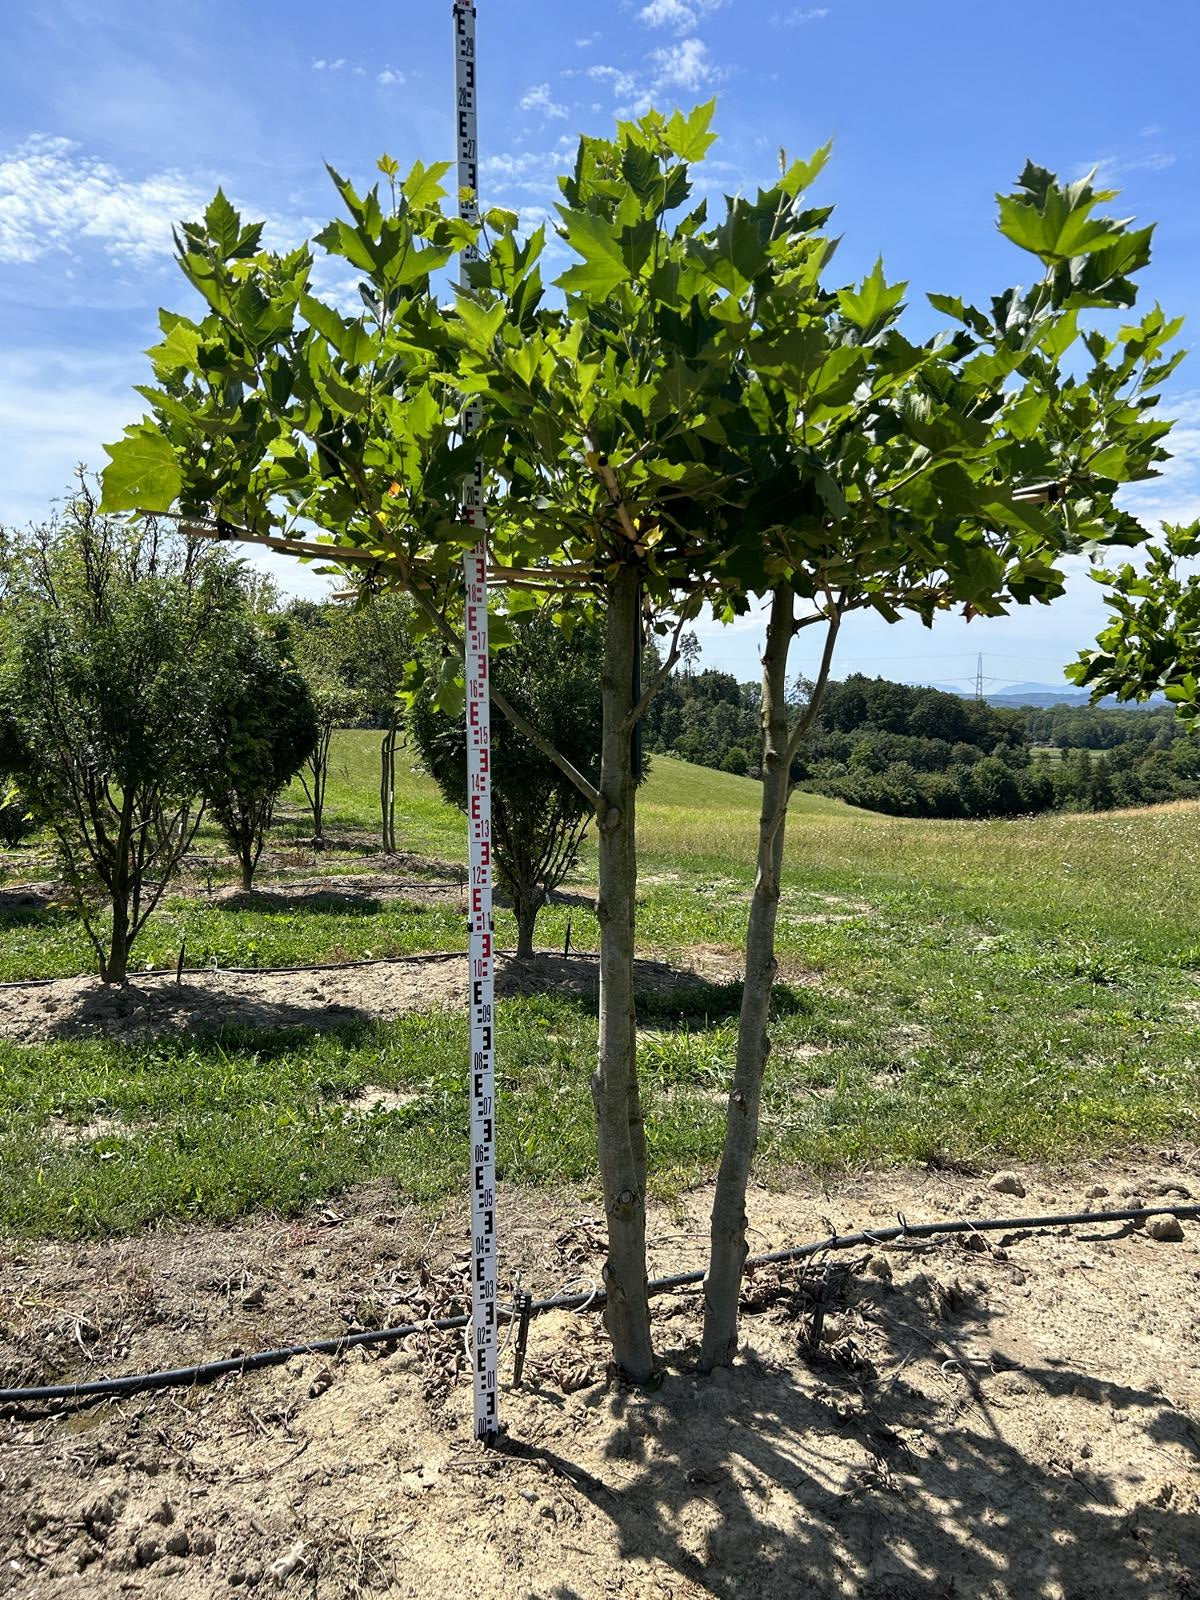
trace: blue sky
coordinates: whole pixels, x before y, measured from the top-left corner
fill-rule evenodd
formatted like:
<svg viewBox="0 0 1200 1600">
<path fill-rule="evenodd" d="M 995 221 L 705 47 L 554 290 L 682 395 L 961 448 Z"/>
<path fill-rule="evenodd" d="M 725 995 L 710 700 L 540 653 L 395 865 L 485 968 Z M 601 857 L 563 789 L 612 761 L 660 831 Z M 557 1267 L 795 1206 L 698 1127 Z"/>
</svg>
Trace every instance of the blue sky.
<svg viewBox="0 0 1200 1600">
<path fill-rule="evenodd" d="M 538 0 L 479 0 L 483 196 L 541 220 L 554 200 L 553 176 L 580 131 L 605 132 L 616 113 L 719 96 L 719 134 L 704 182 L 729 192 L 771 177 L 780 146 L 803 155 L 833 136 L 836 148 L 818 195 L 837 204 L 841 272 L 848 280 L 883 254 L 890 276 L 911 279 L 917 317 L 926 288 L 979 297 L 1012 281 L 1024 264 L 993 228 L 993 194 L 1013 180 L 1027 155 L 1073 177 L 1095 164 L 1122 195 L 1120 211 L 1160 225 L 1144 292 L 1196 326 L 1200 313 L 1200 122 L 1196 82 L 1200 11 L 1194 0 L 1014 0 L 997 7 L 966 0 L 758 0 L 621 0 L 589 7 Z M 188 293 L 170 259 L 170 222 L 195 213 L 219 184 L 281 244 L 304 236 L 333 212 L 322 161 L 365 179 L 384 149 L 404 162 L 453 154 L 450 3 L 316 5 L 313 0 L 16 0 L 5 8 L 6 50 L 0 64 L 0 521 L 20 522 L 43 515 L 79 460 L 102 465 L 102 446 L 142 409 L 130 386 L 144 380 L 158 305 L 189 309 Z M 1056 679 L 1060 666 L 1092 638 L 1102 615 L 1098 590 L 1080 573 L 1063 602 L 993 622 L 946 620 L 934 631 L 861 619 L 844 636 L 839 666 L 919 681 L 972 682 L 978 651 L 992 680 Z M 1200 515 L 1200 354 L 1177 373 L 1169 409 L 1182 419 L 1171 469 L 1132 501 L 1150 521 Z M 757 670 L 758 618 L 730 630 L 702 626 L 706 661 L 751 677 Z M 292 587 L 317 581 L 287 566 Z"/>
</svg>

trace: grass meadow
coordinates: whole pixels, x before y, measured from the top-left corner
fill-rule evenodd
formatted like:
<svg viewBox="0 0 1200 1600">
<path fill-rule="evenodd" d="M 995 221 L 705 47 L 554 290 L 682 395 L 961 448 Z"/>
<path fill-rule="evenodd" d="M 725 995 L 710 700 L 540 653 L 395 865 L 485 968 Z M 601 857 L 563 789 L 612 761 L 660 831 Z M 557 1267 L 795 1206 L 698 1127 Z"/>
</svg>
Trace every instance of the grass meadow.
<svg viewBox="0 0 1200 1600">
<path fill-rule="evenodd" d="M 790 819 L 779 945 L 782 966 L 760 1151 L 761 1174 L 780 1183 L 799 1167 L 816 1176 L 867 1164 L 1060 1159 L 1137 1142 L 1196 1139 L 1200 1082 L 1200 808 L 1180 804 L 1148 811 L 967 824 L 886 818 L 797 794 Z M 0 1048 L 0 1228 L 19 1235 L 90 1237 L 194 1217 L 224 1220 L 256 1209 L 285 1215 L 365 1178 L 392 1178 L 407 1196 L 434 1201 L 461 1183 L 467 1154 L 466 1017 L 455 1011 L 333 1030 L 241 1033 L 130 1044 L 97 1039 Z M 640 798 L 640 949 L 685 967 L 698 946 L 737 950 L 752 884 L 759 787 L 752 781 L 657 757 Z M 454 909 L 401 899 L 331 910 L 221 903 L 208 891 L 234 875 L 207 832 L 185 890 L 168 897 L 137 948 L 135 965 L 173 966 L 185 942 L 189 966 L 285 966 L 466 947 L 463 917 Z M 502 1003 L 498 1017 L 500 1181 L 595 1188 L 595 1159 L 588 1082 L 596 1035 L 595 1000 L 544 993 Z M 733 1056 L 739 988 L 728 982 L 643 996 L 640 1041 L 654 1187 L 666 1195 L 710 1176 L 720 1152 L 725 1087 Z M 272 846 L 275 858 L 312 875 L 400 869 L 364 852 L 377 819 L 377 735 L 351 731 L 338 735 L 325 829 L 335 847 L 317 858 L 303 852 L 302 794 L 288 794 Z M 88 945 L 67 912 L 23 906 L 0 913 L 0 981 L 83 973 L 91 969 Z M 465 860 L 464 824 L 424 776 L 402 763 L 398 831 L 402 850 L 455 868 Z M 538 942 L 561 950 L 569 916 L 574 948 L 595 948 L 597 929 L 587 899 L 596 864 L 587 847 L 570 901 L 542 914 Z M 366 1086 L 405 1091 L 401 1108 L 365 1110 L 351 1104 Z M 29 880 L 29 860 L 0 861 L 9 883 Z M 512 918 L 497 912 L 499 943 L 515 944 Z"/>
</svg>

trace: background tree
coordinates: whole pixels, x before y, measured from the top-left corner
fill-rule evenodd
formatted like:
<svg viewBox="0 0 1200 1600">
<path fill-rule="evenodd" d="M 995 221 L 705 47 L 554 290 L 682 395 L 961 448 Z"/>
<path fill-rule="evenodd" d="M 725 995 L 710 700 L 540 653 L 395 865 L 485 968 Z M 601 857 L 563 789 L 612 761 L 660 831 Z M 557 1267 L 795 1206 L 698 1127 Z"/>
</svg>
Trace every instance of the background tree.
<svg viewBox="0 0 1200 1600">
<path fill-rule="evenodd" d="M 1143 700 L 1160 691 L 1174 704 L 1181 719 L 1193 726 L 1200 717 L 1200 576 L 1193 564 L 1200 556 L 1200 519 L 1187 525 L 1165 525 L 1160 539 L 1147 545 L 1145 565 L 1140 569 L 1129 563 L 1118 569 L 1096 569 L 1092 576 L 1107 587 L 1106 602 L 1113 617 L 1098 637 L 1096 650 L 1083 652 L 1066 670 L 1069 679 L 1091 689 L 1093 702 L 1110 693 L 1122 701 Z M 1161 382 L 1177 361 L 1154 361 L 1159 352 L 1149 348 L 1141 358 L 1149 366 L 1153 381 Z"/>
<path fill-rule="evenodd" d="M 319 737 L 316 710 L 304 678 L 286 657 L 286 631 L 277 625 L 268 632 L 255 618 L 236 618 L 222 638 L 212 665 L 212 678 L 205 686 L 211 710 L 207 741 L 212 756 L 205 774 L 205 796 L 239 865 L 242 889 L 249 892 L 279 794 L 312 756 Z"/>
<path fill-rule="evenodd" d="M 518 958 L 533 958 L 537 913 L 575 865 L 592 810 L 586 799 L 558 767 L 508 723 L 498 719 L 493 731 L 491 754 L 494 853 L 500 885 L 512 901 L 518 928 Z M 568 638 L 543 610 L 514 617 L 511 643 L 495 660 L 491 669 L 503 692 L 579 771 L 595 781 L 599 771 L 600 686 L 603 640 L 595 627 L 578 626 Z M 422 762 L 437 781 L 446 800 L 467 810 L 467 748 L 464 724 L 439 711 L 428 689 L 415 697 L 409 712 L 409 725 Z"/>
<path fill-rule="evenodd" d="M 61 519 L 23 537 L 12 566 L 10 615 L 4 638 L 3 689 L 14 735 L 16 775 L 33 809 L 55 832 L 67 886 L 94 948 L 104 982 L 124 983 L 132 945 L 163 894 L 201 819 L 204 775 L 212 763 L 212 657 L 245 606 L 235 564 L 222 554 L 187 543 L 151 519 L 135 527 L 101 515 L 83 475 Z"/>
<path fill-rule="evenodd" d="M 296 601 L 288 612 L 292 656 L 307 688 L 314 712 L 316 727 L 315 739 L 298 773 L 313 819 L 312 845 L 318 850 L 324 849 L 324 808 L 329 775 L 333 732 L 340 727 L 352 725 L 362 717 L 365 708 L 363 694 L 354 684 L 347 608 L 332 602 Z"/>
<path fill-rule="evenodd" d="M 383 729 L 380 751 L 380 806 L 382 847 L 388 854 L 396 852 L 396 762 L 403 717 L 400 696 L 407 666 L 414 656 L 411 603 L 407 596 L 395 592 L 367 593 L 347 619 L 344 630 L 345 675 L 355 685 L 365 713 L 376 718 Z"/>
</svg>

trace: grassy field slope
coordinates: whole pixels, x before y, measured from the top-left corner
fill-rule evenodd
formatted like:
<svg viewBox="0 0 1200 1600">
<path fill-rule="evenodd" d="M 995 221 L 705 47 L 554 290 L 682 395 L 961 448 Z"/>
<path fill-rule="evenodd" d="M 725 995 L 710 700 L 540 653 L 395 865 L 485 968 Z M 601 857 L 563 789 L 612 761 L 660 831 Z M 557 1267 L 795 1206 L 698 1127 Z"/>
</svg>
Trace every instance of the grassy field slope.
<svg viewBox="0 0 1200 1600">
<path fill-rule="evenodd" d="M 894 1161 L 957 1163 L 1070 1153 L 1137 1140 L 1195 1137 L 1200 1099 L 1200 807 L 985 823 L 918 822 L 877 816 L 799 794 L 790 825 L 779 940 L 782 971 L 761 1148 L 765 1172 Z M 258 1206 L 284 1213 L 368 1175 L 392 1175 L 408 1193 L 433 1198 L 459 1182 L 466 1158 L 465 1017 L 444 1013 L 338 1031 L 262 1034 L 119 1046 L 107 1040 L 0 1048 L 0 1226 L 31 1233 L 95 1234 L 192 1214 L 226 1218 Z M 640 946 L 686 969 L 698 946 L 737 951 L 748 910 L 759 790 L 754 782 L 658 757 L 641 797 Z M 224 902 L 200 890 L 170 899 L 138 950 L 138 963 L 173 964 L 184 939 L 190 963 L 260 967 L 465 947 L 463 920 L 454 910 L 401 899 L 318 910 Z M 595 1040 L 595 1003 L 547 994 L 506 1002 L 499 1017 L 501 1174 L 506 1181 L 592 1183 L 594 1162 L 588 1078 Z M 718 1154 L 736 1021 L 736 983 L 657 996 L 642 1007 L 641 1059 L 656 1187 L 666 1193 L 710 1171 Z M 290 795 L 269 865 L 319 876 L 383 865 L 364 854 L 376 818 L 376 736 L 340 734 L 329 798 L 331 850 L 319 858 L 303 851 L 302 795 Z M 6 979 L 88 970 L 88 949 L 66 914 L 34 907 L 0 917 L 0 971 Z M 405 764 L 400 783 L 400 847 L 450 864 L 463 861 L 463 819 Z M 570 916 L 575 947 L 594 947 L 597 929 L 587 901 L 596 865 L 586 849 L 572 898 L 543 914 L 540 942 L 560 948 Z M 367 1086 L 404 1092 L 392 1109 L 358 1109 L 350 1103 Z M 510 917 L 497 917 L 500 943 L 515 941 Z"/>
</svg>

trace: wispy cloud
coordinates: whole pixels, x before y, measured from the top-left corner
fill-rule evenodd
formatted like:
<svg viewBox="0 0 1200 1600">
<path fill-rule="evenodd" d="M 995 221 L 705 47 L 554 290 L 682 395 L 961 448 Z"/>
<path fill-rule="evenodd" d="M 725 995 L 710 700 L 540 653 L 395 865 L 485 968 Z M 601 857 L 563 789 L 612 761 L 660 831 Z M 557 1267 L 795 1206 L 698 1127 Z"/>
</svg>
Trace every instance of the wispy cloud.
<svg viewBox="0 0 1200 1600">
<path fill-rule="evenodd" d="M 708 46 L 697 37 L 686 37 L 672 45 L 654 50 L 651 57 L 654 67 L 653 78 L 646 92 L 652 97 L 662 90 L 678 88 L 696 92 L 715 80 L 719 74 L 710 57 Z"/>
<path fill-rule="evenodd" d="M 1082 177 L 1094 171 L 1098 183 L 1109 184 L 1131 173 L 1142 171 L 1156 172 L 1165 170 L 1175 165 L 1177 158 L 1173 152 L 1160 150 L 1126 157 L 1116 155 L 1103 157 L 1098 160 L 1080 164 L 1076 172 L 1076 177 Z"/>
<path fill-rule="evenodd" d="M 773 25 L 783 27 L 798 27 L 823 20 L 829 16 L 829 7 L 794 7 L 788 11 L 775 13 L 771 19 Z"/>
<path fill-rule="evenodd" d="M 691 32 L 703 17 L 721 8 L 727 0 L 649 0 L 638 12 L 638 20 L 645 26 L 656 28 L 673 28 L 680 33 Z"/>
<path fill-rule="evenodd" d="M 602 36 L 598 33 L 593 33 L 588 35 L 575 38 L 576 49 L 588 49 L 595 45 Z"/>
<path fill-rule="evenodd" d="M 313 71 L 335 73 L 344 71 L 356 76 L 367 76 L 367 70 L 364 66 L 351 62 L 344 58 L 330 59 L 318 58 L 313 60 L 312 67 Z"/>
<path fill-rule="evenodd" d="M 383 86 L 403 85 L 408 81 L 405 72 L 386 66 L 376 74 L 376 81 Z"/>
<path fill-rule="evenodd" d="M 523 112 L 540 114 L 547 120 L 564 119 L 568 116 L 567 107 L 554 101 L 548 83 L 543 83 L 528 89 L 519 102 L 519 107 Z"/>
<path fill-rule="evenodd" d="M 36 133 L 0 160 L 0 261 L 29 264 L 57 252 L 75 253 L 89 245 L 98 246 L 117 261 L 141 267 L 171 254 L 173 221 L 201 210 L 205 201 L 194 180 L 175 170 L 133 179 L 112 166 L 82 153 L 78 144 L 65 138 Z"/>
<path fill-rule="evenodd" d="M 635 73 L 606 64 L 597 64 L 587 69 L 588 76 L 596 81 L 610 84 L 615 98 L 624 99 L 634 94 L 638 86 L 638 79 Z"/>
<path fill-rule="evenodd" d="M 481 177 L 489 181 L 493 192 L 499 192 L 512 189 L 550 194 L 555 192 L 554 178 L 562 165 L 562 155 L 558 149 L 536 151 L 500 152 L 485 157 L 481 165 Z"/>
</svg>

